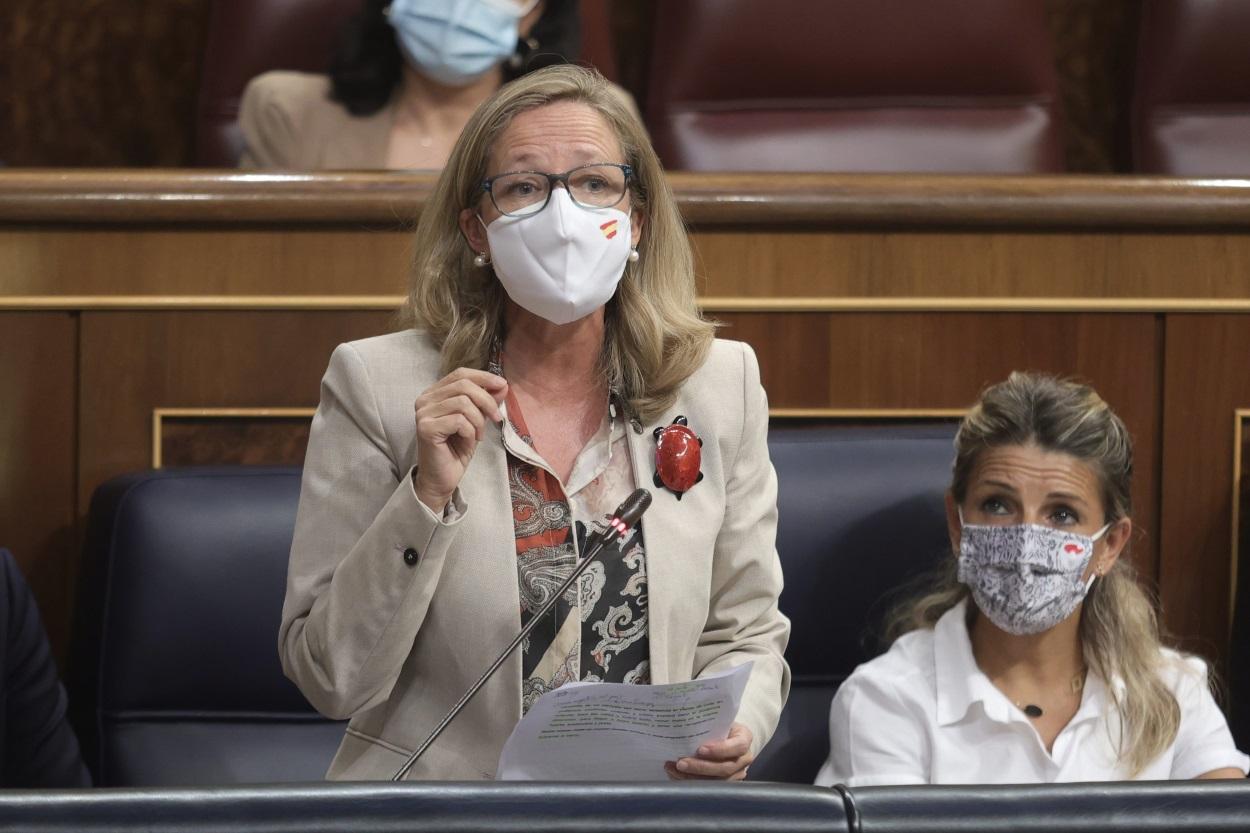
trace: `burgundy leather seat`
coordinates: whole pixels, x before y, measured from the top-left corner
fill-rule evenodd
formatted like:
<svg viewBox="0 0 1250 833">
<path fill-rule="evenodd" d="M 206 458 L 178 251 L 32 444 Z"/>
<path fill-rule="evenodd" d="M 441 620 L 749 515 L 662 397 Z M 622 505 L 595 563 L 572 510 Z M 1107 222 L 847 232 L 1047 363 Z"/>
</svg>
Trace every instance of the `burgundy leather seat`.
<svg viewBox="0 0 1250 833">
<path fill-rule="evenodd" d="M 231 167 L 236 164 L 244 144 L 237 121 L 240 99 L 248 81 L 266 71 L 278 69 L 323 73 L 328 67 L 337 36 L 348 19 L 361 8 L 361 0 L 216 0 L 212 3 L 196 112 L 195 165 L 209 167 Z"/>
<path fill-rule="evenodd" d="M 1147 0 L 1143 9 L 1138 55 L 1133 120 L 1134 165 L 1139 172 L 1189 176 L 1250 176 L 1250 4 L 1242 0 Z"/>
<path fill-rule="evenodd" d="M 196 113 L 194 165 L 209 167 L 233 167 L 242 151 L 242 138 L 237 122 L 240 99 L 249 80 L 269 70 L 283 69 L 311 72 L 326 72 L 339 33 L 347 20 L 361 8 L 361 0 L 214 0 L 211 8 Z M 616 79 L 615 57 L 609 25 L 608 0 L 579 0 L 583 62 L 596 67 L 610 79 Z"/>
<path fill-rule="evenodd" d="M 1042 0 L 766 0 L 685 0 L 658 5 L 648 105 L 649 125 L 661 156 L 670 168 L 695 170 L 1027 172 L 1058 171 L 1062 166 L 1057 127 L 1057 84 Z"/>
</svg>

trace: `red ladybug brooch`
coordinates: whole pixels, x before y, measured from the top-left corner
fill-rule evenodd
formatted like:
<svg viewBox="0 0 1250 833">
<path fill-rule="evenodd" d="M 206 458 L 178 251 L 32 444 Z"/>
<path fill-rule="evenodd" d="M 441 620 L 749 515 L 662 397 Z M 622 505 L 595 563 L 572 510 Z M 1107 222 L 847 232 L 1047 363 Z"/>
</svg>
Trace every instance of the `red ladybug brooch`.
<svg viewBox="0 0 1250 833">
<path fill-rule="evenodd" d="M 701 450 L 703 442 L 688 426 L 688 420 L 679 414 L 668 427 L 656 428 L 654 432 L 657 444 L 655 457 L 656 461 L 655 486 L 668 488 L 680 500 L 685 492 L 703 479 L 701 469 Z"/>
</svg>

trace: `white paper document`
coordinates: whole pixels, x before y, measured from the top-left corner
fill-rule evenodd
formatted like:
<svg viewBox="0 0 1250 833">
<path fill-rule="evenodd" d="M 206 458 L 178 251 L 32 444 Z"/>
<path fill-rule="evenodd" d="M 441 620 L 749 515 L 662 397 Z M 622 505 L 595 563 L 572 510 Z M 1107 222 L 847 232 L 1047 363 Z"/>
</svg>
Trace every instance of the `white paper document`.
<svg viewBox="0 0 1250 833">
<path fill-rule="evenodd" d="M 753 663 L 748 662 L 729 670 L 694 681 L 660 685 L 643 685 L 616 683 L 571 683 L 547 693 L 534 702 L 504 746 L 497 772 L 498 780 L 609 781 L 667 781 L 663 763 L 694 754 L 702 742 L 725 739 L 736 716 Z"/>
</svg>

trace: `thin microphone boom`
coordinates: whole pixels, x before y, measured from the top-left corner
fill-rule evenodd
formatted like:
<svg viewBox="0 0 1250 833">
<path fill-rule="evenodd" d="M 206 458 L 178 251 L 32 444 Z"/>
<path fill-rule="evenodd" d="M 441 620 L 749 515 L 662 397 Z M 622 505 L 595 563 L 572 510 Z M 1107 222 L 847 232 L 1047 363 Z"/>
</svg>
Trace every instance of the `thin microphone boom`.
<svg viewBox="0 0 1250 833">
<path fill-rule="evenodd" d="M 605 530 L 588 540 L 587 549 L 580 562 L 570 575 L 540 608 L 478 680 L 473 684 L 394 775 L 392 781 L 403 780 L 416 762 L 428 749 L 483 686 L 584 572 L 606 545 L 624 537 L 635 525 L 651 503 L 652 497 L 649 491 L 640 488 L 634 491 L 617 509 L 611 517 Z"/>
</svg>

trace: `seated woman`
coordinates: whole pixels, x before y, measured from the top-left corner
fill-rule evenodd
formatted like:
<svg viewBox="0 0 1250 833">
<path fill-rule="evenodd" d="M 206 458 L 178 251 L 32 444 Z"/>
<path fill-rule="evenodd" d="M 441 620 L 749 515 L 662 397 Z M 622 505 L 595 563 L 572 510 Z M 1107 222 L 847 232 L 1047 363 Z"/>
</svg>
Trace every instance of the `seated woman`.
<svg viewBox="0 0 1250 833">
<path fill-rule="evenodd" d="M 1008 380 L 986 390 L 958 429 L 953 477 L 947 497 L 948 527 L 955 558 L 938 588 L 900 609 L 892 633 L 901 633 L 887 653 L 857 668 L 837 692 L 830 713 L 831 752 L 816 784 L 1036 783 L 1132 779 L 1239 778 L 1250 761 L 1236 750 L 1226 723 L 1209 690 L 1205 664 L 1161 646 L 1155 611 L 1123 555 L 1131 536 L 1132 443 L 1123 423 L 1092 388 L 1046 376 L 1014 372 Z"/>
<path fill-rule="evenodd" d="M 661 683 L 690 680 L 753 661 L 753 669 L 730 736 L 656 769 L 657 776 L 739 779 L 774 729 L 788 690 L 789 671 L 783 657 L 790 626 L 777 607 L 782 577 L 776 550 L 776 479 L 766 449 L 767 405 L 755 356 L 745 344 L 717 340 L 697 309 L 691 249 L 663 171 L 639 121 L 597 72 L 557 65 L 505 85 L 473 115 L 420 215 L 404 331 L 341 345 L 330 359 L 307 451 L 279 642 L 284 670 L 324 715 L 352 719 L 328 777 L 347 779 L 387 779 L 576 566 L 585 533 L 638 487 L 653 485 L 657 430 L 681 418 L 702 438 L 701 468 L 658 488 L 637 538 L 604 554 L 416 764 L 415 778 L 491 779 L 505 741 L 533 699 L 570 681 Z"/>
<path fill-rule="evenodd" d="M 327 169 L 437 169 L 444 166 L 453 145 L 472 112 L 503 83 L 549 62 L 577 59 L 579 30 L 576 0 L 365 0 L 363 11 L 346 27 L 328 76 L 276 70 L 253 79 L 244 92 L 240 108 L 240 125 L 246 146 L 239 165 L 246 168 Z"/>
</svg>

